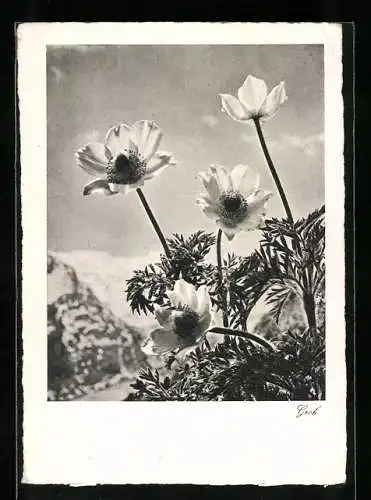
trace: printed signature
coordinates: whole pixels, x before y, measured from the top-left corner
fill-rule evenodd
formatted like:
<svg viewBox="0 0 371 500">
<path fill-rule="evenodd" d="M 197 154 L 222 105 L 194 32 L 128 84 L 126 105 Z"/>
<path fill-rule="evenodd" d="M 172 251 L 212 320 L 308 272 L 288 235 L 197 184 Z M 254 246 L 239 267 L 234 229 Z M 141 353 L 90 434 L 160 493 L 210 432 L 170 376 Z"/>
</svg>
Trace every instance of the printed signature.
<svg viewBox="0 0 371 500">
<path fill-rule="evenodd" d="M 310 406 L 306 404 L 302 404 L 304 405 L 298 405 L 297 407 L 297 411 L 296 418 L 297 418 L 308 415 L 318 415 L 321 407 L 321 405 L 319 405 L 315 407 Z"/>
</svg>

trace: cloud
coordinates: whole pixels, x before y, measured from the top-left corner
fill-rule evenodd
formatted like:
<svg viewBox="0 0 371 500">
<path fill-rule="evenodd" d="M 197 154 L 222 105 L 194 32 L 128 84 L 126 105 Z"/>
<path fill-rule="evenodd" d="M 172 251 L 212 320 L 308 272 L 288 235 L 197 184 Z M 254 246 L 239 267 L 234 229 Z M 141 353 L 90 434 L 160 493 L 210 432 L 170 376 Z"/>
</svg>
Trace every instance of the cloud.
<svg viewBox="0 0 371 500">
<path fill-rule="evenodd" d="M 93 45 L 75 45 L 70 47 L 71 49 L 81 53 L 85 53 L 89 51 L 90 50 L 96 46 Z"/>
<path fill-rule="evenodd" d="M 75 45 L 71 45 L 67 47 L 72 50 L 73 50 L 82 54 L 84 54 L 90 52 L 101 52 L 107 49 L 106 45 L 88 44 L 83 45 L 77 44 Z"/>
<path fill-rule="evenodd" d="M 89 44 L 70 44 L 68 45 L 53 45 L 48 47 L 48 52 L 52 54 L 55 57 L 63 57 L 72 51 L 82 54 L 85 54 L 89 52 L 103 51 L 107 47 L 103 45 Z"/>
<path fill-rule="evenodd" d="M 56 66 L 51 66 L 50 69 L 51 72 L 54 80 L 58 83 L 63 80 L 66 79 L 66 75 L 61 69 Z"/>
<path fill-rule="evenodd" d="M 255 133 L 250 135 L 245 133 L 244 132 L 241 136 L 242 140 L 248 143 L 251 143 L 256 141 L 257 139 L 257 137 Z"/>
<path fill-rule="evenodd" d="M 83 272 L 92 273 L 102 273 L 106 276 L 116 276 L 121 279 L 126 279 L 126 277 L 130 277 L 135 269 L 141 269 L 146 265 L 160 260 L 160 253 L 153 251 L 149 251 L 146 255 L 140 256 L 114 256 L 104 251 L 90 250 L 74 250 L 69 252 L 56 252 L 65 262 L 74 266 Z"/>
<path fill-rule="evenodd" d="M 219 123 L 219 119 L 214 115 L 213 114 L 209 114 L 201 117 L 201 119 L 202 123 L 203 123 L 211 128 L 212 128 L 216 127 Z"/>
<path fill-rule="evenodd" d="M 121 256 L 113 256 L 104 251 L 88 250 L 75 250 L 68 252 L 51 252 L 65 263 L 72 266 L 75 270 L 80 280 L 90 286 L 99 299 L 103 302 L 109 305 L 112 311 L 118 316 L 133 324 L 144 328 L 155 323 L 152 316 L 138 315 L 132 313 L 129 305 L 125 299 L 126 280 L 133 276 L 133 270 L 143 269 L 146 265 L 160 260 L 160 253 L 153 251 L 149 251 L 145 256 L 133 256 L 129 257 Z"/>
<path fill-rule="evenodd" d="M 277 140 L 271 141 L 269 143 L 269 147 L 276 150 L 281 151 L 285 150 L 288 148 L 295 148 L 300 150 L 307 156 L 314 156 L 317 152 L 319 147 L 324 141 L 324 136 L 323 132 L 318 134 L 313 134 L 305 136 L 302 136 L 290 134 L 286 134 L 282 136 Z"/>
<path fill-rule="evenodd" d="M 97 129 L 91 129 L 77 136 L 76 141 L 80 146 L 79 147 L 90 142 L 102 142 L 102 137 L 100 133 Z"/>
</svg>

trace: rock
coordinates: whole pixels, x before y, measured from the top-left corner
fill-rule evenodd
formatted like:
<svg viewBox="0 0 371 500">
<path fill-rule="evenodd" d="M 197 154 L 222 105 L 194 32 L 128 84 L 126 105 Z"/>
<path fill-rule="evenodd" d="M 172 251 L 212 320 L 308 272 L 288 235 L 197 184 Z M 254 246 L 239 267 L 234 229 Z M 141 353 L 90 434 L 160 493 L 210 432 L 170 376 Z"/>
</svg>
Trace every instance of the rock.
<svg viewBox="0 0 371 500">
<path fill-rule="evenodd" d="M 283 306 L 282 310 L 278 324 L 279 329 L 283 332 L 289 330 L 297 333 L 304 329 L 308 326 L 307 320 L 302 301 L 295 293 L 291 293 L 288 299 Z"/>
<path fill-rule="evenodd" d="M 281 337 L 282 333 L 278 326 L 276 322 L 269 313 L 264 313 L 266 314 L 261 315 L 259 319 L 251 329 L 251 333 L 259 335 L 267 339 L 268 340 L 273 339 L 277 339 Z"/>
<path fill-rule="evenodd" d="M 49 253 L 48 258 L 48 400 L 68 400 L 106 388 L 112 379 L 116 384 L 120 381 L 134 378 L 139 369 L 147 365 L 145 356 L 140 347 L 142 337 L 138 329 L 126 325 L 122 319 L 115 316 L 106 304 L 102 304 L 89 286 L 79 280 L 77 273 L 72 267 L 65 264 L 53 254 Z"/>
</svg>

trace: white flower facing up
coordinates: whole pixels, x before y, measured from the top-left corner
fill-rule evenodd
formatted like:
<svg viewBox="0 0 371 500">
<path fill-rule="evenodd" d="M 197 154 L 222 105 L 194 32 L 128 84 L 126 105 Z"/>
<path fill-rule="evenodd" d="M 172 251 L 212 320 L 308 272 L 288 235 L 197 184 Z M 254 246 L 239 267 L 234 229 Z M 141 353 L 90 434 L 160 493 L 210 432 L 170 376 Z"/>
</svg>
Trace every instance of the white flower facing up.
<svg viewBox="0 0 371 500">
<path fill-rule="evenodd" d="M 260 181 L 258 173 L 251 167 L 239 164 L 229 173 L 222 165 L 215 165 L 211 166 L 209 171 L 200 173 L 199 176 L 207 192 L 201 195 L 197 202 L 206 216 L 215 221 L 220 228 L 230 241 L 232 240 L 236 233 L 240 231 L 248 231 L 259 228 L 263 224 L 266 213 L 266 206 L 267 202 L 272 195 L 271 192 L 260 189 Z"/>
<path fill-rule="evenodd" d="M 219 94 L 222 101 L 222 108 L 230 117 L 239 122 L 245 123 L 255 118 L 265 121 L 274 116 L 280 107 L 287 99 L 285 88 L 285 82 L 281 82 L 273 88 L 268 95 L 266 84 L 264 80 L 248 75 L 241 87 L 238 89 L 237 98 L 229 94 Z"/>
<path fill-rule="evenodd" d="M 99 175 L 100 177 L 85 185 L 83 195 L 89 195 L 93 193 L 98 193 L 106 195 L 112 195 L 120 192 L 124 193 L 141 187 L 145 181 L 151 179 L 167 166 L 176 164 L 171 154 L 158 150 L 162 135 L 162 131 L 155 122 L 146 120 L 136 121 L 132 127 L 122 124 L 109 129 L 104 143 L 93 142 L 87 144 L 78 150 L 76 154 L 77 165 L 91 175 Z"/>
<path fill-rule="evenodd" d="M 142 347 L 142 349 L 146 354 L 153 355 L 162 355 L 177 351 L 179 352 L 196 346 L 202 339 L 210 327 L 211 321 L 211 308 L 209 294 L 206 285 L 200 286 L 197 290 L 194 286 L 183 279 L 178 279 L 175 284 L 173 291 L 168 291 L 168 297 L 171 304 L 171 308 L 159 308 L 156 312 L 156 318 L 159 323 L 160 327 L 152 331 Z"/>
</svg>

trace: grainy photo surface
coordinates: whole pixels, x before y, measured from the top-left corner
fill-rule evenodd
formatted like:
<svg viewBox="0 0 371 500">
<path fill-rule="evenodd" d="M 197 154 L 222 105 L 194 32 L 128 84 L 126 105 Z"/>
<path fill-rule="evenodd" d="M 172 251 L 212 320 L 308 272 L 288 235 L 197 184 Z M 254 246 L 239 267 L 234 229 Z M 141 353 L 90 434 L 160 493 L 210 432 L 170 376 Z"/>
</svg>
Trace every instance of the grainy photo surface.
<svg viewBox="0 0 371 500">
<path fill-rule="evenodd" d="M 325 282 L 324 47 L 320 44 L 207 45 L 49 45 L 46 50 L 47 86 L 47 401 L 317 401 L 326 399 Z"/>
<path fill-rule="evenodd" d="M 323 23 L 158 23 L 24 23 L 17 28 L 18 90 L 20 117 L 22 239 L 22 296 L 23 482 L 35 484 L 95 485 L 99 484 L 332 485 L 346 481 L 346 412 L 344 218 L 344 131 L 342 85 L 342 26 Z"/>
</svg>

